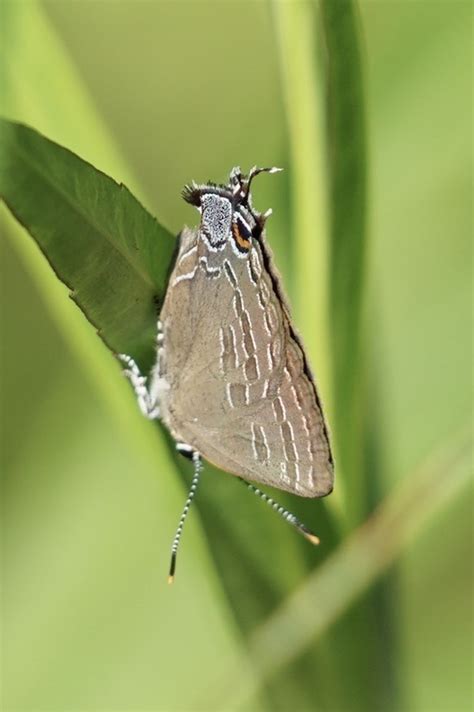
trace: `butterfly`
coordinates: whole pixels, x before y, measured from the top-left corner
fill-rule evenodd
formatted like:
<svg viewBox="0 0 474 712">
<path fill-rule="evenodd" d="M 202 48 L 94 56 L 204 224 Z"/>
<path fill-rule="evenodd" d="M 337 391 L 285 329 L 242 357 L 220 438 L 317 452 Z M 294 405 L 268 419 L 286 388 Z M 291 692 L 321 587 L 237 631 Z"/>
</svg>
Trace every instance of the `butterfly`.
<svg viewBox="0 0 474 712">
<path fill-rule="evenodd" d="M 300 521 L 252 483 L 264 484 L 305 497 L 322 497 L 333 491 L 334 467 L 328 431 L 320 399 L 301 340 L 293 325 L 287 300 L 265 236 L 265 224 L 271 212 L 259 213 L 253 208 L 250 187 L 255 176 L 263 172 L 274 173 L 281 169 L 253 167 L 247 176 L 235 166 L 226 185 L 193 183 L 184 187 L 182 198 L 200 211 L 200 224 L 197 230 L 184 229 L 180 236 L 179 247 L 158 322 L 156 362 L 148 378 L 142 376 L 131 356 L 120 355 L 136 393 L 141 410 L 148 418 L 161 420 L 175 439 L 178 451 L 194 461 L 194 475 L 189 495 L 173 542 L 170 581 L 174 575 L 177 550 L 184 522 L 197 486 L 203 458 L 229 473 L 236 475 L 314 543 L 319 541 Z"/>
</svg>

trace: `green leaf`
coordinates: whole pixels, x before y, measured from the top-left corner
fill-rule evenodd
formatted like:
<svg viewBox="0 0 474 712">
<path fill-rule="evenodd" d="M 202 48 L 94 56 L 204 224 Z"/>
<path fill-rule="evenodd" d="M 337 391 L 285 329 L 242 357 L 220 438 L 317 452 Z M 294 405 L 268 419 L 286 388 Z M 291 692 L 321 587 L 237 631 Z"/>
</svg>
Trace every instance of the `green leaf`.
<svg viewBox="0 0 474 712">
<path fill-rule="evenodd" d="M 144 369 L 149 368 L 153 357 L 154 337 L 156 331 L 157 305 L 164 297 L 167 276 L 175 244 L 173 237 L 140 204 L 124 186 L 120 185 L 68 150 L 59 146 L 28 127 L 2 119 L 0 123 L 0 195 L 10 210 L 36 241 L 58 276 L 72 290 L 70 294 L 111 350 L 131 354 Z"/>
<path fill-rule="evenodd" d="M 281 79 L 288 129 L 290 166 L 289 170 L 291 202 L 291 247 L 296 279 L 292 290 L 295 320 L 305 337 L 305 344 L 317 371 L 319 388 L 331 423 L 333 406 L 328 312 L 329 272 L 326 180 L 324 116 L 324 85 L 321 62 L 315 60 L 320 49 L 320 28 L 314 4 L 310 2 L 282 2 L 275 0 L 271 5 L 280 57 Z M 328 501 L 335 502 L 334 494 Z"/>
<path fill-rule="evenodd" d="M 346 482 L 346 504 L 352 523 L 357 523 L 367 510 L 361 458 L 364 389 L 366 385 L 361 377 L 361 314 L 366 278 L 367 224 L 367 148 L 365 118 L 365 100 L 363 79 L 362 44 L 357 8 L 353 0 L 321 0 L 321 23 L 326 52 L 327 98 L 326 105 L 329 231 L 330 235 L 329 266 L 329 306 L 331 317 L 331 347 L 333 392 L 335 403 L 335 435 L 337 442 L 338 466 Z"/>
</svg>

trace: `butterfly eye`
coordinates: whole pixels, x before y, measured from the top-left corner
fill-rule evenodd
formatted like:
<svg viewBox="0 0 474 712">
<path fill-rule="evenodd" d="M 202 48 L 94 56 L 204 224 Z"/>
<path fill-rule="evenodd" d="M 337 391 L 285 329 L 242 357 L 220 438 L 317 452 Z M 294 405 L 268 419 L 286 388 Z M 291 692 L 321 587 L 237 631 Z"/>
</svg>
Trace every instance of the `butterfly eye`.
<svg viewBox="0 0 474 712">
<path fill-rule="evenodd" d="M 247 225 L 239 215 L 236 215 L 232 223 L 232 234 L 237 247 L 240 252 L 246 253 L 250 250 L 251 244 L 251 231 Z"/>
</svg>

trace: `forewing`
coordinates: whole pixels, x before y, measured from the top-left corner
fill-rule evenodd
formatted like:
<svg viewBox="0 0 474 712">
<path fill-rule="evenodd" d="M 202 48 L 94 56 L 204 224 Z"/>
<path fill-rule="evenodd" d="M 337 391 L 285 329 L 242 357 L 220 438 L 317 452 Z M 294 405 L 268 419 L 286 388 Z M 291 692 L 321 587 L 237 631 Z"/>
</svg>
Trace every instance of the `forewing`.
<svg viewBox="0 0 474 712">
<path fill-rule="evenodd" d="M 253 250 L 251 259 L 237 257 L 229 246 L 218 253 L 210 252 L 199 242 L 187 241 L 180 250 L 170 282 L 161 316 L 164 332 L 165 355 L 164 374 L 170 385 L 170 404 L 175 417 L 172 424 L 177 431 L 184 422 L 198 422 L 208 428 L 221 428 L 224 420 L 229 427 L 243 415 L 260 409 L 265 400 L 278 392 L 283 376 L 284 336 L 284 313 L 273 303 L 270 277 L 265 273 L 257 251 Z"/>
</svg>

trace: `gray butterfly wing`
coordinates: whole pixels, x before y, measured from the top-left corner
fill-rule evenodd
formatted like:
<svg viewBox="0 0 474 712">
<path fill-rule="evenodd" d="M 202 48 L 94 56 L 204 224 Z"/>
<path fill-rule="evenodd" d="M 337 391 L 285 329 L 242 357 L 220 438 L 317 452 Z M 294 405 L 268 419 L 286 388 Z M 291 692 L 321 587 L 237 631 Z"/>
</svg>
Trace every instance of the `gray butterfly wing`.
<svg viewBox="0 0 474 712">
<path fill-rule="evenodd" d="M 230 244 L 218 253 L 211 253 L 194 232 L 187 231 L 183 234 L 179 252 L 161 315 L 166 346 L 161 362 L 161 375 L 167 383 L 167 394 L 163 417 L 174 436 L 193 446 L 208 460 L 231 473 L 303 496 L 323 496 L 331 491 L 333 482 L 333 467 L 327 431 L 319 401 L 299 339 L 292 329 L 287 306 L 267 247 L 256 242 L 247 257 L 236 256 Z"/>
</svg>

